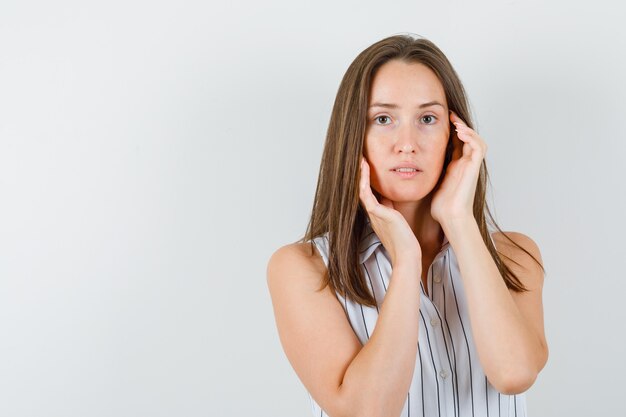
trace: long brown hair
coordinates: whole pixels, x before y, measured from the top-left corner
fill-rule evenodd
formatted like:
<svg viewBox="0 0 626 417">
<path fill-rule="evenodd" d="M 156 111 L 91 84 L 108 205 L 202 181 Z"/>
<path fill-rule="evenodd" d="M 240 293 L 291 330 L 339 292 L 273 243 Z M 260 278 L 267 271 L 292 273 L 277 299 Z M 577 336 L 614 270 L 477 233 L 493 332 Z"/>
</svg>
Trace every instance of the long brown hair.
<svg viewBox="0 0 626 417">
<path fill-rule="evenodd" d="M 449 109 L 455 112 L 469 127 L 473 126 L 465 91 L 459 77 L 442 51 L 432 42 L 424 38 L 415 39 L 407 35 L 396 35 L 384 39 L 370 46 L 360 53 L 348 68 L 340 84 L 331 115 L 322 157 L 311 217 L 305 235 L 299 242 L 311 242 L 311 254 L 315 250 L 312 239 L 328 233 L 329 247 L 328 266 L 320 291 L 328 285 L 344 297 L 350 298 L 363 305 L 375 306 L 376 302 L 367 285 L 358 261 L 360 239 L 367 219 L 367 213 L 360 203 L 358 186 L 360 174 L 360 164 L 366 129 L 366 114 L 371 82 L 378 68 L 393 58 L 408 63 L 420 63 L 426 65 L 436 74 L 443 86 Z M 491 240 L 487 224 L 487 215 L 497 230 L 502 231 L 493 218 L 486 203 L 486 192 L 488 177 L 486 163 L 483 159 L 474 199 L 473 213 L 479 227 L 481 235 L 507 286 L 517 292 L 529 291 L 503 262 Z M 452 157 L 452 140 L 449 139 L 440 182 Z M 542 268 L 541 263 L 527 251 L 503 234 L 507 239 L 530 255 Z"/>
</svg>

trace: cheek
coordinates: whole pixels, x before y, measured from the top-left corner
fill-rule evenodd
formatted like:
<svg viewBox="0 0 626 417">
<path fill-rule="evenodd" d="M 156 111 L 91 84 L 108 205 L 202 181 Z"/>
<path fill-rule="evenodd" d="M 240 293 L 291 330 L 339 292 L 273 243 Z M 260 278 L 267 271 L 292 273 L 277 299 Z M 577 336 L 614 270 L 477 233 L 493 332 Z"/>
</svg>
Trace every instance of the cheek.
<svg viewBox="0 0 626 417">
<path fill-rule="evenodd" d="M 370 173 L 378 172 L 378 168 L 381 167 L 385 157 L 381 144 L 374 140 L 366 141 L 364 148 L 363 153 L 370 166 Z"/>
<path fill-rule="evenodd" d="M 448 142 L 441 140 L 434 140 L 428 143 L 424 143 L 421 147 L 421 155 L 419 155 L 418 159 L 426 168 L 433 169 L 439 167 L 443 162 L 445 158 Z"/>
<path fill-rule="evenodd" d="M 448 148 L 452 146 L 452 140 L 448 134 L 444 132 L 445 133 L 440 133 L 437 137 L 433 137 L 428 146 L 428 152 L 434 164 L 444 160 Z"/>
<path fill-rule="evenodd" d="M 368 158 L 369 163 L 370 167 L 370 182 L 371 186 L 377 190 L 380 190 L 380 180 L 383 176 L 383 171 L 384 169 L 381 163 L 383 161 L 376 160 L 376 158 L 372 159 Z"/>
</svg>

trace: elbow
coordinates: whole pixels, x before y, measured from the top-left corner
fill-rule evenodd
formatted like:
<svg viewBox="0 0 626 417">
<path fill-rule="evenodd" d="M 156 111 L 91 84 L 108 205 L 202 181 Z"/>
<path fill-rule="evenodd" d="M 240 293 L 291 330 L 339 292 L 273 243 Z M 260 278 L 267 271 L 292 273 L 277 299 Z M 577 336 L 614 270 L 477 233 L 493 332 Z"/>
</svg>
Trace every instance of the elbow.
<svg viewBox="0 0 626 417">
<path fill-rule="evenodd" d="M 541 350 L 536 359 L 536 366 L 523 366 L 510 368 L 504 371 L 494 379 L 495 383 L 492 384 L 498 391 L 504 394 L 511 395 L 521 394 L 529 389 L 535 382 L 540 372 L 544 367 L 548 359 L 548 351 L 547 346 L 543 345 Z"/>
<path fill-rule="evenodd" d="M 520 394 L 528 390 L 534 383 L 537 377 L 537 374 L 533 372 L 525 372 L 517 374 L 510 374 L 501 378 L 499 382 L 493 385 L 499 393 L 509 395 L 513 395 Z"/>
<path fill-rule="evenodd" d="M 512 395 L 520 394 L 528 390 L 533 385 L 537 378 L 540 370 L 535 370 L 530 367 L 521 367 L 523 368 L 510 369 L 497 376 L 492 384 L 496 390 L 503 394 Z"/>
</svg>

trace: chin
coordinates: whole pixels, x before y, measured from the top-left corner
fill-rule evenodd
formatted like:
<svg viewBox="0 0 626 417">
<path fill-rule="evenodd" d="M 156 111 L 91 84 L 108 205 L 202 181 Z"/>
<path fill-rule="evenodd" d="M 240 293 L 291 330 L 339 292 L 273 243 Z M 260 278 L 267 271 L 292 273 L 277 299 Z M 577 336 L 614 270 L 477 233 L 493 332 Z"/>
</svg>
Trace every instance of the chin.
<svg viewBox="0 0 626 417">
<path fill-rule="evenodd" d="M 379 193 L 390 200 L 394 202 L 400 203 L 417 202 L 423 199 L 429 195 L 431 191 L 423 190 L 417 190 L 413 189 L 409 191 L 403 190 L 390 190 L 384 193 Z"/>
</svg>

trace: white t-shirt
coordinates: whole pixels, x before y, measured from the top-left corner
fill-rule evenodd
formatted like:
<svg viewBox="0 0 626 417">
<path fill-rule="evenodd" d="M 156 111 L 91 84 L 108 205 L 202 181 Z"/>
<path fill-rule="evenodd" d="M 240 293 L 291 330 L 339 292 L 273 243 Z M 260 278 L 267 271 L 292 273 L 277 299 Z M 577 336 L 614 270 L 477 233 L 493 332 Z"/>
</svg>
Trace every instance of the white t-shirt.
<svg viewBox="0 0 626 417">
<path fill-rule="evenodd" d="M 466 297 L 455 254 L 448 240 L 444 237 L 444 244 L 428 270 L 428 296 L 420 279 L 421 293 L 418 345 L 418 352 L 413 377 L 401 417 L 502 417 L 526 417 L 526 394 L 508 395 L 498 392 L 487 379 L 481 366 L 471 330 Z M 336 294 L 345 311 L 354 332 L 363 345 L 367 342 L 375 327 L 379 309 L 386 293 L 391 275 L 391 263 L 387 252 L 367 220 L 360 246 L 359 260 L 367 283 L 377 302 L 377 307 L 364 306 Z M 326 234 L 313 240 L 324 261 L 328 266 L 328 240 Z M 313 415 L 322 417 L 327 415 L 309 394 Z"/>
</svg>

